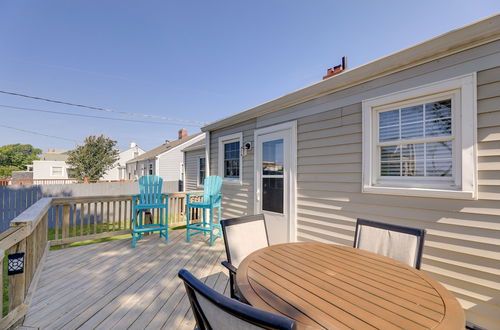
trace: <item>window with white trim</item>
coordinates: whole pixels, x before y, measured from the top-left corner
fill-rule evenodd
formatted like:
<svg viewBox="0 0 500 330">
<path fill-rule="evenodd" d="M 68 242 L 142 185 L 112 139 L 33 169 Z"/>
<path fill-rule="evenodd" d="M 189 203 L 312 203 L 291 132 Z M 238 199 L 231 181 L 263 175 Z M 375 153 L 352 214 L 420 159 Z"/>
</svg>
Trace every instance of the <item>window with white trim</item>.
<svg viewBox="0 0 500 330">
<path fill-rule="evenodd" d="M 219 138 L 219 175 L 226 181 L 241 182 L 242 162 L 241 151 L 242 137 L 242 133 L 238 133 Z"/>
<path fill-rule="evenodd" d="M 198 186 L 203 186 L 206 174 L 206 158 L 204 157 L 200 157 L 198 160 Z"/>
<path fill-rule="evenodd" d="M 54 176 L 63 176 L 63 168 L 58 166 L 52 166 L 51 169 L 51 175 Z"/>
<path fill-rule="evenodd" d="M 475 73 L 456 78 L 364 101 L 363 108 L 363 192 L 399 194 L 456 198 L 474 198 L 476 187 L 475 146 L 476 116 Z"/>
</svg>

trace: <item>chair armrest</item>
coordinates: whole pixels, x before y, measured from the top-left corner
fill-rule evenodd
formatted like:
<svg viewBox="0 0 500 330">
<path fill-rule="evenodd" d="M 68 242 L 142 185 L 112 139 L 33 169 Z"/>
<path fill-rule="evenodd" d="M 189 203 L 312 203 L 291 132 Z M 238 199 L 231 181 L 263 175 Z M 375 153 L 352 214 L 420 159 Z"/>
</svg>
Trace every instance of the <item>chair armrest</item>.
<svg viewBox="0 0 500 330">
<path fill-rule="evenodd" d="M 222 265 L 226 267 L 229 271 L 235 275 L 236 275 L 237 269 L 237 268 L 232 265 L 232 264 L 227 261 L 225 261 L 221 262 Z"/>
</svg>

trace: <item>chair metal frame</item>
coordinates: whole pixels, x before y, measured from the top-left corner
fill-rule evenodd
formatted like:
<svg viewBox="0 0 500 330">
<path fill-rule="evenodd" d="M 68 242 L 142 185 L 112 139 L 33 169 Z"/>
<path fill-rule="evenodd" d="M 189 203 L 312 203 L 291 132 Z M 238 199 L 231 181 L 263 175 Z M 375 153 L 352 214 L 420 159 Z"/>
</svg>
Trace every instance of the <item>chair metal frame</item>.
<svg viewBox="0 0 500 330">
<path fill-rule="evenodd" d="M 187 270 L 181 269 L 177 275 L 184 281 L 185 287 L 197 325 L 198 329 L 204 330 L 213 328 L 204 313 L 195 294 L 197 293 L 208 300 L 223 311 L 241 320 L 257 327 L 261 327 L 265 329 L 296 329 L 296 322 L 292 319 L 255 308 L 225 296 L 207 286 Z"/>
<path fill-rule="evenodd" d="M 159 232 L 160 236 L 165 238 L 165 243 L 168 243 L 168 194 L 161 193 L 163 182 L 162 177 L 151 175 L 139 177 L 139 182 L 140 194 L 136 194 L 132 195 L 132 222 L 131 226 L 132 242 L 132 248 L 136 248 L 136 241 L 142 239 L 142 234 L 150 232 Z M 159 216 L 159 220 L 157 224 L 144 224 L 143 217 L 143 213 L 152 209 L 160 209 Z M 163 215 L 163 209 L 165 209 L 165 218 Z"/>
<path fill-rule="evenodd" d="M 186 242 L 190 243 L 190 237 L 202 233 L 206 236 L 208 232 L 210 235 L 210 246 L 213 246 L 214 241 L 217 237 L 222 238 L 222 232 L 220 222 L 222 214 L 222 196 L 221 192 L 222 182 L 222 178 L 218 176 L 210 176 L 205 178 L 204 183 L 204 193 L 192 193 L 186 194 Z M 198 223 L 190 223 L 191 219 L 191 215 L 190 208 L 195 208 L 202 209 L 202 222 Z M 191 202 L 191 196 L 203 196 L 203 202 Z M 214 223 L 214 208 L 218 208 L 218 219 L 219 223 Z M 206 209 L 209 209 L 209 220 L 206 219 Z M 218 229 L 217 235 L 213 232 Z"/>
<path fill-rule="evenodd" d="M 359 243 L 358 239 L 359 227 L 361 225 L 368 226 L 387 230 L 406 234 L 416 236 L 417 238 L 417 253 L 415 261 L 415 268 L 420 270 L 426 231 L 425 229 L 421 229 L 391 224 L 375 221 L 358 218 L 357 220 L 354 239 L 353 247 L 358 249 Z"/>
<path fill-rule="evenodd" d="M 260 214 L 256 215 L 252 215 L 236 218 L 226 219 L 221 221 L 222 232 L 223 234 L 227 260 L 220 263 L 224 266 L 229 270 L 230 280 L 230 293 L 232 298 L 237 299 L 241 301 L 246 303 L 245 299 L 239 295 L 236 285 L 236 280 L 235 280 L 237 269 L 232 263 L 231 256 L 228 244 L 228 238 L 226 232 L 226 227 L 254 221 L 259 221 L 263 220 L 265 229 L 267 243 L 269 247 L 269 238 L 266 225 L 265 224 L 265 214 Z"/>
</svg>

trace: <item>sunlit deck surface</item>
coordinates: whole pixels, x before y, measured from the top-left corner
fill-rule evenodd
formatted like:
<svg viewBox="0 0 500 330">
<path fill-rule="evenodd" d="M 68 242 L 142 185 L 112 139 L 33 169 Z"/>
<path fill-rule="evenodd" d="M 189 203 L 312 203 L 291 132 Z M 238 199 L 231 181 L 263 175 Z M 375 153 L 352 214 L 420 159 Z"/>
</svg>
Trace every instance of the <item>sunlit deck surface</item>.
<svg viewBox="0 0 500 330">
<path fill-rule="evenodd" d="M 170 231 L 169 243 L 165 244 L 156 234 L 148 236 L 138 242 L 136 248 L 132 249 L 130 239 L 116 241 L 52 251 L 48 255 L 39 284 L 23 326 L 44 329 L 109 329 L 113 328 L 118 329 L 193 329 L 195 324 L 182 281 L 176 275 L 181 268 L 186 268 L 211 287 L 228 295 L 229 286 L 227 272 L 219 263 L 225 259 L 224 244 L 219 238 L 211 249 L 208 244 L 208 236 L 198 235 L 192 238 L 191 243 L 185 243 L 185 230 Z"/>
</svg>

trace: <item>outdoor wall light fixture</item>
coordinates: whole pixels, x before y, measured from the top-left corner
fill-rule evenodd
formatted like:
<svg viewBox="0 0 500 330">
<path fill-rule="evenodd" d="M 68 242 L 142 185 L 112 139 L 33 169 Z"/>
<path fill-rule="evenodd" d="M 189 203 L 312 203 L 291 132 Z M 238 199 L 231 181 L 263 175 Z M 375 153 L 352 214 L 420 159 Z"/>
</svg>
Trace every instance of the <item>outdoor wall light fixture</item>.
<svg viewBox="0 0 500 330">
<path fill-rule="evenodd" d="M 252 143 L 250 142 L 246 142 L 241 148 L 241 156 L 243 156 L 243 157 L 247 155 L 249 150 L 253 149 L 252 148 Z"/>
<path fill-rule="evenodd" d="M 21 253 L 17 253 L 11 254 L 8 255 L 8 275 L 13 275 L 23 273 L 24 269 L 24 258 L 25 254 L 26 253 L 22 252 Z"/>
</svg>

